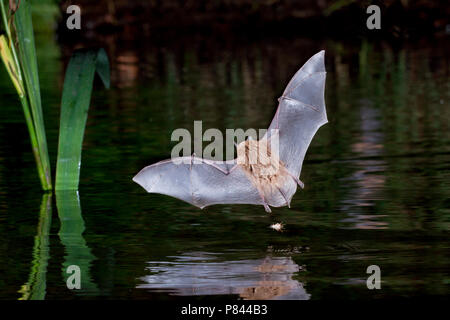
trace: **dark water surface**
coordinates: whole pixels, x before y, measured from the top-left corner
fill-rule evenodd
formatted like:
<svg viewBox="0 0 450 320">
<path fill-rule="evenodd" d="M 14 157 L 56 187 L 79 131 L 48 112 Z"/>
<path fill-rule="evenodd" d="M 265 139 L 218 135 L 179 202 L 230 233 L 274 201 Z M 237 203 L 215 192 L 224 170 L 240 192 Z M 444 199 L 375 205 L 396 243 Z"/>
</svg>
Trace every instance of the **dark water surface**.
<svg viewBox="0 0 450 320">
<path fill-rule="evenodd" d="M 112 62 L 113 89 L 106 91 L 96 82 L 85 136 L 79 194 L 42 195 L 19 102 L 2 66 L 0 79 L 0 299 L 43 299 L 104 298 L 171 299 L 187 296 L 215 298 L 226 295 L 238 299 L 361 299 L 449 295 L 450 231 L 450 53 L 448 37 L 393 46 L 387 43 L 320 41 L 309 39 L 264 39 L 249 43 L 195 39 L 175 45 L 159 46 L 150 43 L 115 43 L 107 48 Z M 266 128 L 275 112 L 277 99 L 296 70 L 313 54 L 325 48 L 327 69 L 326 98 L 329 123 L 320 129 L 308 150 L 301 177 L 307 187 L 294 196 L 291 208 L 275 208 L 270 216 L 261 206 L 239 205 L 217 205 L 201 210 L 167 196 L 148 194 L 130 180 L 142 167 L 170 156 L 172 131 L 177 128 L 193 129 L 193 120 L 203 120 L 203 128 Z M 43 102 L 52 163 L 56 159 L 59 107 L 65 56 L 53 40 L 44 35 L 37 39 Z M 366 268 L 374 264 L 381 267 L 382 290 L 368 290 Z M 77 264 L 81 269 L 81 290 L 68 290 L 66 267 Z M 284 223 L 284 232 L 273 231 L 269 226 L 278 222 Z"/>
</svg>

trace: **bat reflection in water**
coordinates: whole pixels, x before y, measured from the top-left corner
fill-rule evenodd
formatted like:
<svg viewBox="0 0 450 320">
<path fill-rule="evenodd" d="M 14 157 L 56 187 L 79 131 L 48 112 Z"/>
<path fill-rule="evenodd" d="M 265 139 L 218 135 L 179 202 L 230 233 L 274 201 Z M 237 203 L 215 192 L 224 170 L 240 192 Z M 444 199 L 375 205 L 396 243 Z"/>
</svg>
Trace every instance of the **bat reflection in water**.
<svg viewBox="0 0 450 320">
<path fill-rule="evenodd" d="M 271 212 L 270 207 L 290 206 L 290 202 L 298 186 L 305 187 L 299 179 L 305 154 L 313 137 L 319 128 L 328 122 L 325 106 L 324 95 L 326 75 L 323 50 L 310 58 L 294 76 L 279 99 L 279 106 L 265 136 L 259 141 L 249 139 L 237 145 L 237 159 L 225 161 L 216 161 L 191 157 L 183 157 L 161 161 L 143 169 L 132 179 L 150 193 L 160 193 L 180 199 L 200 208 L 215 204 L 250 204 L 263 205 L 267 212 Z M 277 155 L 271 153 L 270 143 L 273 132 L 277 132 L 278 144 Z M 258 161 L 254 163 L 247 160 L 256 153 Z"/>
</svg>

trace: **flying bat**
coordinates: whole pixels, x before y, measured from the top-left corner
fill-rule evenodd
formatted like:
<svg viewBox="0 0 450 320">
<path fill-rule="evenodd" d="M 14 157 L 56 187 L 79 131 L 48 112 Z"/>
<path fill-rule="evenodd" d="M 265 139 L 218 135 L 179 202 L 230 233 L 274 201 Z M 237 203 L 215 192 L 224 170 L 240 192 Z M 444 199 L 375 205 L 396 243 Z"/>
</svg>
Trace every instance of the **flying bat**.
<svg viewBox="0 0 450 320">
<path fill-rule="evenodd" d="M 165 160 L 143 168 L 133 179 L 148 192 L 169 195 L 201 208 L 215 204 L 249 204 L 262 205 L 267 212 L 271 212 L 270 206 L 275 207 L 290 206 L 291 200 L 297 189 L 297 185 L 304 189 L 304 183 L 299 179 L 305 154 L 313 137 L 319 128 L 328 122 L 326 112 L 324 95 L 326 75 L 324 60 L 323 50 L 310 58 L 297 72 L 288 84 L 282 96 L 278 99 L 279 105 L 267 132 L 261 140 L 244 140 L 236 146 L 237 156 L 234 160 L 216 161 L 190 156 Z M 250 161 L 256 157 L 258 161 Z"/>
</svg>

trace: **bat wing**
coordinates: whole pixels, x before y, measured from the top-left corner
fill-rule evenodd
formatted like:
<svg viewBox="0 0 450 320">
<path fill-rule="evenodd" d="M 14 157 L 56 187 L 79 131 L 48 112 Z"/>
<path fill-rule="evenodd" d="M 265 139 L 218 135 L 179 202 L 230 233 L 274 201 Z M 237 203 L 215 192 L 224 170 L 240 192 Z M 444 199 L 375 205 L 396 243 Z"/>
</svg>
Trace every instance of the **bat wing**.
<svg viewBox="0 0 450 320">
<path fill-rule="evenodd" d="M 163 161 L 144 168 L 132 179 L 139 184 L 150 193 L 160 193 L 174 197 L 201 208 L 215 204 L 253 204 L 264 205 L 266 211 L 270 212 L 269 206 L 283 206 L 289 203 L 296 190 L 297 185 L 294 181 L 299 177 L 306 152 L 311 141 L 319 127 L 327 122 L 324 98 L 325 79 L 326 75 L 324 63 L 324 50 L 309 59 L 290 81 L 279 101 L 279 106 L 267 133 L 268 137 L 274 132 L 270 129 L 276 129 L 279 137 L 279 157 L 287 170 L 295 180 L 291 179 L 274 193 L 264 197 L 250 180 L 240 165 L 237 165 L 237 160 L 225 161 L 215 161 L 193 157 L 184 157 Z"/>
<path fill-rule="evenodd" d="M 313 137 L 319 128 L 323 125 L 328 122 L 325 106 L 324 94 L 326 74 L 324 60 L 324 52 L 323 50 L 310 58 L 299 70 L 289 82 L 283 94 L 279 99 L 279 106 L 267 132 L 269 139 L 273 131 L 270 129 L 278 129 L 279 141 L 279 157 L 285 166 L 292 175 L 298 178 L 302 169 L 302 165 L 306 152 Z M 288 195 L 289 198 L 293 195 Z"/>
<path fill-rule="evenodd" d="M 182 200 L 200 208 L 215 204 L 264 204 L 256 188 L 247 177 L 241 167 L 236 165 L 236 160 L 228 161 L 215 161 L 193 157 L 181 157 L 162 161 L 146 167 L 139 172 L 132 180 L 143 187 L 148 193 L 158 193 L 168 195 Z"/>
</svg>

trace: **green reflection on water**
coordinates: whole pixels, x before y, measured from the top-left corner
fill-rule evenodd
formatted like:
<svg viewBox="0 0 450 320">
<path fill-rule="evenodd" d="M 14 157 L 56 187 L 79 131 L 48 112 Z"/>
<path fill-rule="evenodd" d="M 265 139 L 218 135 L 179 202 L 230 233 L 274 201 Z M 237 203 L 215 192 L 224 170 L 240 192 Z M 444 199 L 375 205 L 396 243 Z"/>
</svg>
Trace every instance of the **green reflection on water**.
<svg viewBox="0 0 450 320">
<path fill-rule="evenodd" d="M 60 232 L 60 241 L 51 242 L 52 257 L 48 259 L 46 298 L 71 298 L 63 280 L 68 278 L 62 269 L 71 264 L 84 265 L 87 291 L 95 295 L 116 298 L 174 298 L 169 293 L 157 291 L 159 287 L 185 294 L 196 285 L 178 282 L 169 286 L 163 276 L 189 274 L 193 263 L 200 277 L 217 276 L 221 267 L 232 267 L 230 278 L 236 287 L 258 288 L 259 272 L 240 272 L 235 266 L 257 266 L 266 258 L 298 266 L 299 271 L 267 273 L 268 282 L 284 274 L 286 281 L 273 286 L 272 293 L 301 283 L 309 298 L 370 298 L 448 294 L 450 195 L 450 92 L 448 50 L 438 39 L 421 44 L 408 43 L 395 47 L 387 43 L 326 41 L 320 42 L 307 39 L 279 39 L 225 46 L 212 40 L 196 41 L 162 48 L 152 44 L 118 46 L 114 39 L 109 49 L 113 64 L 112 76 L 114 85 L 110 93 L 99 89 L 93 100 L 86 130 L 80 186 L 82 195 L 83 217 L 77 197 L 67 199 L 67 208 L 58 208 L 68 220 L 60 226 L 55 222 L 50 226 L 53 234 Z M 193 120 L 203 120 L 203 128 L 266 128 L 276 108 L 276 100 L 295 71 L 309 56 L 322 48 L 326 49 L 327 80 L 326 100 L 330 123 L 319 130 L 308 151 L 302 175 L 307 188 L 294 196 L 291 209 L 279 208 L 270 217 L 257 206 L 214 206 L 201 211 L 170 197 L 147 194 L 130 180 L 143 166 L 168 157 L 172 146 L 170 135 L 174 129 L 182 127 L 193 130 Z M 34 172 L 20 113 L 13 105 L 11 90 L 0 73 L 0 244 L 0 260 L 4 261 L 1 298 L 17 295 L 17 289 L 28 279 L 38 221 L 28 215 L 39 207 L 42 195 L 33 188 Z M 55 155 L 62 66 L 58 45 L 48 39 L 38 49 L 49 54 L 41 56 L 40 65 L 49 132 L 52 160 Z M 383 289 L 377 292 L 367 290 L 365 269 L 371 264 L 381 265 Z M 277 233 L 267 227 L 280 220 L 286 224 L 285 232 Z M 212 259 L 196 260 L 201 255 Z M 219 293 L 211 289 L 204 294 Z M 146 279 L 158 281 L 149 285 Z M 155 277 L 154 270 L 163 271 Z"/>
<path fill-rule="evenodd" d="M 98 287 L 92 279 L 90 275 L 90 268 L 92 263 L 95 258 L 83 237 L 83 233 L 85 230 L 85 224 L 81 213 L 81 209 L 78 191 L 56 191 L 56 202 L 61 226 L 58 234 L 61 242 L 65 249 L 66 254 L 62 266 L 62 272 L 65 284 L 73 273 L 67 273 L 69 266 L 75 265 L 79 267 L 80 271 L 80 289 L 73 289 L 84 295 L 94 295 L 98 294 Z"/>
<path fill-rule="evenodd" d="M 51 194 L 44 194 L 42 198 L 37 234 L 35 237 L 33 249 L 33 260 L 30 265 L 32 265 L 28 281 L 19 291 L 22 295 L 18 300 L 41 300 L 45 299 L 46 291 L 46 277 L 48 261 L 50 257 L 49 250 L 50 249 L 49 242 L 49 234 L 51 222 L 51 216 L 52 212 L 51 207 Z"/>
</svg>

